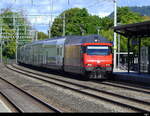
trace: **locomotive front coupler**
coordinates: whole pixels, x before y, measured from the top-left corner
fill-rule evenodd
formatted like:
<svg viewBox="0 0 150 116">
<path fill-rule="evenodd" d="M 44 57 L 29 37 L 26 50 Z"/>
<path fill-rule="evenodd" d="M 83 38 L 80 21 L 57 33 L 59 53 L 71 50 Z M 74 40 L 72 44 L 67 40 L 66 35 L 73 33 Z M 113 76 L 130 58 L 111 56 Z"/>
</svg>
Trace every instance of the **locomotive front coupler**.
<svg viewBox="0 0 150 116">
<path fill-rule="evenodd" d="M 95 66 L 91 72 L 90 78 L 95 79 L 104 79 L 105 77 L 106 70 L 102 67 L 97 66 L 96 68 Z"/>
</svg>

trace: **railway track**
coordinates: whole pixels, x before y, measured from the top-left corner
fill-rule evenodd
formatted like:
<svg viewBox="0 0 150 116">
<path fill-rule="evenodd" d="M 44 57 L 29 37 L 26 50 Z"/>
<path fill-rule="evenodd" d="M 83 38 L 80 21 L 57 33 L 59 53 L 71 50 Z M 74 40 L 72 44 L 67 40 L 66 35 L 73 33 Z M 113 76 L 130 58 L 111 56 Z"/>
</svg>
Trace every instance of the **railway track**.
<svg viewBox="0 0 150 116">
<path fill-rule="evenodd" d="M 0 100 L 1 100 L 4 105 L 5 103 L 5 107 L 7 111 L 5 112 L 16 112 L 14 113 L 18 112 L 21 112 L 19 108 L 15 106 L 17 105 L 13 104 L 13 102 L 9 100 L 7 96 L 0 91 Z"/>
<path fill-rule="evenodd" d="M 103 85 L 115 87 L 125 89 L 132 91 L 141 92 L 141 93 L 150 94 L 150 90 L 146 87 L 145 87 L 138 85 L 126 83 L 123 82 L 111 81 L 104 82 L 94 81 L 95 83 Z"/>
<path fill-rule="evenodd" d="M 0 91 L 1 89 L 0 93 L 14 108 L 18 112 L 24 113 L 25 112 L 44 112 L 61 113 L 62 111 L 43 101 L 39 98 L 38 98 L 31 94 L 27 92 L 13 84 L 6 80 L 2 77 L 0 77 Z"/>
<path fill-rule="evenodd" d="M 97 85 L 101 85 L 108 86 L 112 87 L 119 88 L 132 91 L 144 93 L 150 95 L 150 85 L 149 88 L 141 86 L 142 85 L 137 85 L 123 82 L 113 81 L 111 80 L 110 82 L 110 80 L 102 82 L 93 80 L 89 82 L 91 83 L 89 84 L 93 83 L 91 84 L 96 84 L 97 82 Z M 25 70 L 20 68 L 22 68 L 21 66 L 14 64 L 12 66 L 17 69 L 22 69 L 21 70 L 34 74 L 38 74 L 39 76 L 43 76 L 47 78 L 48 77 L 52 78 L 53 79 L 65 82 L 72 82 L 72 79 L 68 80 L 68 77 L 67 79 L 66 77 L 64 81 L 64 78 L 61 77 L 64 77 L 64 74 L 63 76 L 59 76 L 54 74 L 45 73 L 35 70 L 29 69 L 29 68 L 22 67 L 24 68 L 25 68 Z M 76 82 L 77 83 L 80 81 Z"/>
<path fill-rule="evenodd" d="M 91 87 L 94 83 L 94 86 L 97 82 L 97 85 L 102 85 L 110 87 L 114 87 L 116 88 L 114 89 L 119 88 L 135 92 L 145 93 L 144 94 L 150 95 L 150 91 L 149 88 L 146 88 L 142 86 L 133 84 L 123 83 L 125 82 L 110 81 L 98 82 L 100 81 L 92 81 L 89 83 Z M 65 80 L 61 78 L 63 77 L 58 78 L 58 77 L 53 78 L 54 76 L 54 75 L 52 76 L 48 75 L 45 73 L 40 72 L 38 71 L 34 72 L 30 70 L 22 69 L 20 70 L 23 70 L 30 73 L 37 74 L 41 76 L 43 76 L 47 78 L 48 77 L 52 78 L 53 79 L 65 82 L 69 82 L 69 83 L 71 82 L 72 84 L 79 83 L 79 81 L 77 82 L 74 81 L 74 83 L 72 83 L 72 79 L 70 80 L 65 79 Z M 11 65 L 15 68 L 20 69 L 20 66 L 16 65 Z"/>
<path fill-rule="evenodd" d="M 22 69 L 17 68 L 19 67 L 15 67 L 13 66 L 7 65 L 7 69 L 8 67 L 9 69 L 22 74 L 30 77 L 31 78 L 35 78 L 42 81 L 59 86 L 65 88 L 69 89 L 73 91 L 78 92 L 85 95 L 90 96 L 90 97 L 105 101 L 106 102 L 113 103 L 111 104 L 116 104 L 121 107 L 126 108 L 133 111 L 138 112 L 149 112 L 150 110 L 150 103 L 148 102 L 143 101 L 138 99 L 133 98 L 124 96 L 110 92 L 109 92 L 102 90 L 94 88 L 80 84 L 63 80 L 59 78 L 49 77 L 46 75 L 39 73 L 35 72 L 37 73 L 27 70 L 29 71 Z M 143 89 L 142 92 L 145 92 Z M 148 94 L 150 93 L 145 93 Z M 147 90 L 146 92 L 148 92 Z"/>
</svg>

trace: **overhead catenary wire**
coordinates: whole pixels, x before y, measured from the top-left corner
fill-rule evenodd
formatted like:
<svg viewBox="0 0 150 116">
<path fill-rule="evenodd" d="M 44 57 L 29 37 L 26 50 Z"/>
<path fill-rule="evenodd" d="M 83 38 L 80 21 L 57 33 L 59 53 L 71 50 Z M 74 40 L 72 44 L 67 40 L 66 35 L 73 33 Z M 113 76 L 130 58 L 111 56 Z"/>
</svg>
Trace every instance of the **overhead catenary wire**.
<svg viewBox="0 0 150 116">
<path fill-rule="evenodd" d="M 60 11 L 56 11 L 55 8 L 53 8 L 53 5 L 56 6 L 58 5 L 56 3 L 52 5 L 52 3 L 51 4 L 52 6 L 51 6 L 49 10 L 43 12 L 43 13 L 41 11 L 39 12 L 43 14 L 39 14 L 37 12 L 33 10 L 31 14 L 31 12 L 27 14 L 21 15 L 24 17 L 30 20 L 34 21 L 29 23 L 31 24 L 24 24 L 24 26 L 28 26 L 32 26 L 33 28 L 40 29 L 44 32 L 47 28 L 47 31 L 52 25 L 52 19 L 56 18 L 60 13 L 61 12 L 62 12 L 62 8 Z M 101 12 L 103 11 L 104 12 L 109 10 L 111 8 L 107 6 L 111 6 L 113 2 L 113 0 L 96 0 L 92 1 L 88 3 L 90 5 L 82 5 L 89 10 L 89 9 L 93 9 L 96 15 L 98 12 L 96 11 L 101 11 Z M 117 0 L 118 4 L 119 2 L 118 6 L 130 6 L 132 5 L 131 2 L 132 1 L 132 2 L 137 1 L 133 4 L 137 4 L 135 5 L 140 6 L 139 2 L 140 3 L 143 4 L 139 1 L 141 0 L 121 0 Z M 37 9 L 38 5 L 40 6 L 41 1 L 33 0 L 27 0 L 29 4 L 30 4 L 32 5 L 32 9 Z M 13 12 L 15 8 L 15 10 L 20 12 L 22 8 L 24 11 L 30 8 L 30 5 L 28 7 L 27 4 L 24 4 L 24 6 L 17 9 L 17 7 L 13 7 Z M 74 2 L 74 1 L 69 0 L 65 0 L 66 4 L 68 4 L 68 6 L 72 7 Z M 38 19 L 39 17 L 41 18 L 40 20 L 45 20 L 45 22 L 43 23 L 39 22 L 39 20 L 34 20 L 34 19 Z M 18 5 L 19 1 L 22 1 L 20 0 L 14 0 L 12 1 L 17 2 L 13 6 Z M 0 17 L 1 18 L 12 18 L 11 16 L 7 16 L 5 17 Z M 50 19 L 50 21 L 44 19 L 44 17 L 46 17 Z M 13 17 L 17 19 L 21 18 L 23 17 Z M 23 26 L 23 25 L 16 24 L 16 26 Z M 66 10 L 67 8 L 66 6 L 63 10 Z M 41 27 L 45 28 L 44 29 L 44 31 L 43 31 Z M 47 0 L 52 2 L 53 2 L 53 0 Z M 82 3 L 87 3 L 86 1 Z M 64 25 L 62 24 L 57 24 L 60 25 Z M 4 0 L 1 2 L 5 2 Z M 98 8 L 98 6 L 100 7 L 102 8 Z M 9 26 L 12 24 L 8 24 Z M 21 29 L 19 30 L 23 30 L 24 29 Z M 9 3 L 10 0 L 8 0 Z M 47 8 L 45 7 L 44 7 L 45 9 Z M 24 28 L 25 31 L 26 29 Z"/>
<path fill-rule="evenodd" d="M 97 0 L 96 2 L 88 6 L 84 6 L 87 8 L 92 8 L 96 6 L 102 4 L 106 4 L 104 2 L 112 3 L 114 1 L 110 0 Z"/>
</svg>

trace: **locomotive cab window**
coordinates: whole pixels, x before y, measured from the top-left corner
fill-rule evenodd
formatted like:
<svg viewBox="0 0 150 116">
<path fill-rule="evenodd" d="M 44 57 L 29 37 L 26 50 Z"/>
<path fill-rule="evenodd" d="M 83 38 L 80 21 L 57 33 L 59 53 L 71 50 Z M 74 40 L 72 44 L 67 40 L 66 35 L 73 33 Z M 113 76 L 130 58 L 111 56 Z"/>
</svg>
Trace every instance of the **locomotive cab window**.
<svg viewBox="0 0 150 116">
<path fill-rule="evenodd" d="M 109 46 L 95 45 L 89 45 L 91 46 L 87 46 L 86 51 L 87 54 L 90 55 L 110 55 L 111 53 L 111 48 Z"/>
</svg>

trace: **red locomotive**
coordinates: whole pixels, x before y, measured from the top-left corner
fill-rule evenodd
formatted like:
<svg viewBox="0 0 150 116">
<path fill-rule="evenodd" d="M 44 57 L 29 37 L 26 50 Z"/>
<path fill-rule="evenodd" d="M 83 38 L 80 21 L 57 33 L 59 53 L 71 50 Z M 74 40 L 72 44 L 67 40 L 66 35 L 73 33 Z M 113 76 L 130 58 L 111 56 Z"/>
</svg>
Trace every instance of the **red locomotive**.
<svg viewBox="0 0 150 116">
<path fill-rule="evenodd" d="M 19 54 L 18 58 L 18 62 L 21 63 L 27 64 L 40 67 L 44 67 L 57 70 L 62 70 L 65 72 L 73 73 L 78 74 L 84 75 L 85 78 L 90 78 L 99 79 L 106 78 L 105 74 L 106 75 L 112 73 L 113 67 L 113 61 L 112 48 L 111 50 L 112 44 L 108 40 L 98 35 L 90 35 L 88 36 L 69 36 L 61 37 L 50 39 L 39 41 L 34 42 L 30 44 L 26 45 L 22 47 L 18 50 Z"/>
</svg>

